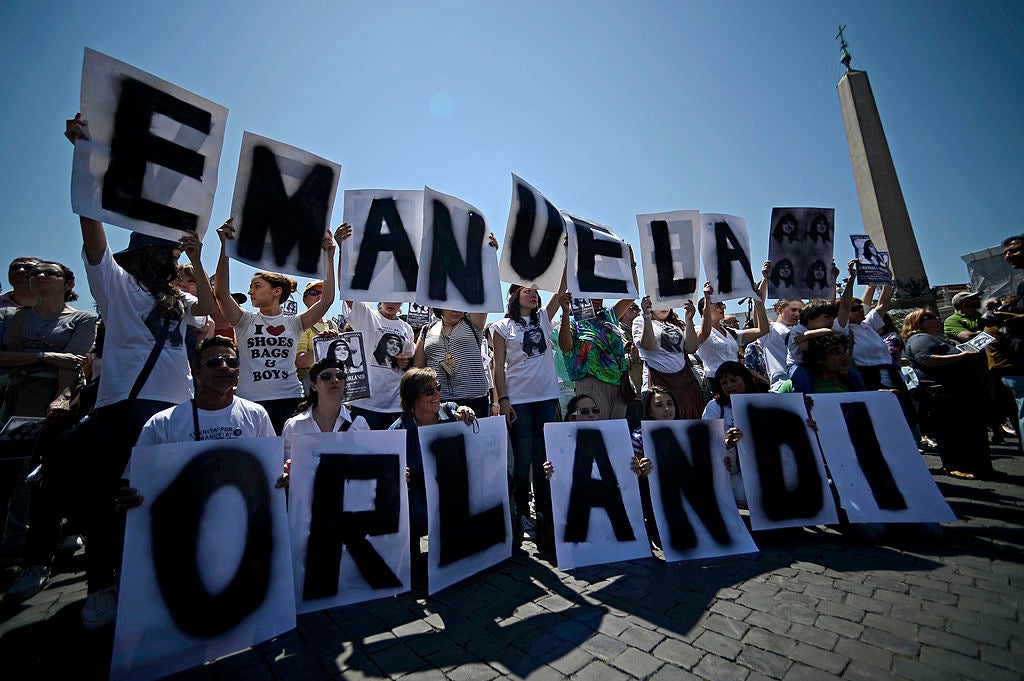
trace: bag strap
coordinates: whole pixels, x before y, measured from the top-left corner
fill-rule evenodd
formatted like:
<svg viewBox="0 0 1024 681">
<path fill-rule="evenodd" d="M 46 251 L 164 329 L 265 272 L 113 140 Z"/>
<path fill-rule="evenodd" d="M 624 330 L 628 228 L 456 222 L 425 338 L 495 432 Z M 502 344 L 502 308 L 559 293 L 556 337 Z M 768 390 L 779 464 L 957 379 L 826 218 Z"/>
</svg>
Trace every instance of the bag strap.
<svg viewBox="0 0 1024 681">
<path fill-rule="evenodd" d="M 11 351 L 20 352 L 24 350 L 23 333 L 23 329 L 30 307 L 25 305 L 24 307 L 19 307 L 13 316 L 9 331 L 10 341 L 7 345 L 7 349 Z"/>
<path fill-rule="evenodd" d="M 169 334 L 168 319 L 164 318 L 164 322 L 155 340 L 154 346 L 149 355 L 143 368 L 140 372 L 127 398 L 130 403 L 135 400 L 143 387 L 151 372 L 166 341 Z"/>
<path fill-rule="evenodd" d="M 347 432 L 353 424 L 347 420 L 343 420 L 343 422 L 339 428 L 337 432 Z"/>
</svg>

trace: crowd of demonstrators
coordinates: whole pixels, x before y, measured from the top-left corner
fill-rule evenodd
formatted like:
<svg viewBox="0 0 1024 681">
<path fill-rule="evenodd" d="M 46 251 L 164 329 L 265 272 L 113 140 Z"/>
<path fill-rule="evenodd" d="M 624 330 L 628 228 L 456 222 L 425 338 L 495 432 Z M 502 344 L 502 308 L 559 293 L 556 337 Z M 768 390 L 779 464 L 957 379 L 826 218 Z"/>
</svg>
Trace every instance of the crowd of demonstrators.
<svg viewBox="0 0 1024 681">
<path fill-rule="evenodd" d="M 302 334 L 325 316 L 335 298 L 334 261 L 335 244 L 329 232 L 324 234 L 322 247 L 327 259 L 325 284 L 317 301 L 297 316 L 282 314 L 282 305 L 296 289 L 296 281 L 283 274 L 260 271 L 251 278 L 248 298 L 257 311 L 243 310 L 231 295 L 226 242 L 235 238 L 232 218 L 228 219 L 217 231 L 222 246 L 216 272 L 216 298 L 222 312 L 234 328 L 237 341 L 242 351 L 239 358 L 241 363 L 238 391 L 240 395 L 262 405 L 270 415 L 276 432 L 280 434 L 285 421 L 293 414 L 304 393 L 296 368 L 296 352 Z"/>
<path fill-rule="evenodd" d="M 82 216 L 83 255 L 89 283 L 103 321 L 108 349 L 91 414 L 74 425 L 72 404 L 96 332 L 97 316 L 72 309 L 74 275 L 62 264 L 20 257 L 10 265 L 11 290 L 0 303 L 0 380 L 5 384 L 3 414 L 41 416 L 61 425 L 36 443 L 47 480 L 74 480 L 73 504 L 84 517 L 89 594 L 81 617 L 89 629 L 109 624 L 116 610 L 116 582 L 125 522 L 119 513 L 143 502 L 135 490 L 119 482 L 135 445 L 283 434 L 283 485 L 290 471 L 290 447 L 293 434 L 393 429 L 407 431 L 407 481 L 414 556 L 427 529 L 426 495 L 418 428 L 456 420 L 472 425 L 477 417 L 504 416 L 509 434 L 512 496 L 518 537 L 535 538 L 531 495 L 540 521 L 550 523 L 550 466 L 544 446 L 544 425 L 559 420 L 559 399 L 575 393 L 564 405 L 565 421 L 580 423 L 625 418 L 641 387 L 640 420 L 723 419 L 727 466 L 737 504 L 745 504 L 731 398 L 755 390 L 755 377 L 741 362 L 740 346 L 757 347 L 764 360 L 757 369 L 773 392 L 819 393 L 885 389 L 907 396 L 899 361 L 904 359 L 930 387 L 928 405 L 946 472 L 954 477 L 995 479 L 986 433 L 993 401 L 982 398 L 987 370 L 1011 391 L 1024 415 L 1024 285 L 1013 305 L 994 305 L 982 316 L 979 293 L 955 297 L 957 311 L 946 333 L 962 343 L 984 328 L 998 339 L 982 353 L 953 345 L 933 311 L 915 310 L 906 317 L 900 335 L 886 316 L 892 292 L 885 286 L 876 305 L 872 288 L 860 299 L 854 297 L 855 263 L 842 296 L 809 301 L 779 300 L 774 323 L 768 321 L 765 304 L 769 262 L 753 302 L 753 328 L 740 329 L 706 283 L 697 309 L 685 303 L 682 318 L 672 309 L 656 308 L 649 298 L 620 300 L 609 310 L 595 298 L 592 319 L 574 319 L 564 283 L 544 306 L 536 288 L 512 285 L 504 318 L 485 328 L 486 315 L 439 308 L 418 334 L 400 317 L 401 303 L 346 301 L 342 309 L 353 330 L 362 334 L 365 352 L 360 359 L 341 337 L 331 342 L 325 357 L 314 362 L 313 340 L 342 331 L 324 320 L 337 294 L 333 252 L 353 231 L 347 224 L 323 238 L 326 277 L 303 288 L 304 313 L 281 313 L 297 282 L 282 274 L 259 271 L 250 282 L 247 311 L 231 291 L 225 244 L 235 236 L 231 219 L 217 230 L 221 244 L 214 287 L 203 268 L 199 236 L 187 231 L 177 243 L 133 232 L 126 250 L 112 254 L 102 224 Z M 64 510 L 50 495 L 33 493 L 30 532 L 39 529 L 10 599 L 25 598 L 45 586 Z M 643 453 L 641 428 L 634 428 L 631 468 L 639 477 L 647 533 L 655 547 L 660 543 L 646 479 L 654 465 Z M 346 404 L 346 380 L 358 363 L 366 366 L 371 397 Z M 26 464 L 0 472 L 0 502 L 6 515 L 11 486 Z M 1024 235 L 1006 240 L 1006 261 L 1024 270 Z M 697 354 L 715 399 L 707 401 L 691 356 Z M 67 128 L 72 140 L 88 136 L 85 124 L 76 117 Z M 892 354 L 903 343 L 903 358 Z M 906 409 L 911 426 L 916 412 Z"/>
</svg>

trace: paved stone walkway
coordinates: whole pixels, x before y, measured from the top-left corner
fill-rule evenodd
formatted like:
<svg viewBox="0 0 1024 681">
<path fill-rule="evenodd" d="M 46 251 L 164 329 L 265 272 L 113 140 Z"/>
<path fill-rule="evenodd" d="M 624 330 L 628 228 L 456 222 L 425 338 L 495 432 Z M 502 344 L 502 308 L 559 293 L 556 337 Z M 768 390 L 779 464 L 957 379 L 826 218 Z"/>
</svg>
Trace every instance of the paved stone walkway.
<svg viewBox="0 0 1024 681">
<path fill-rule="evenodd" d="M 755 535 L 762 552 L 746 557 L 669 564 L 654 558 L 562 572 L 528 543 L 505 563 L 430 598 L 416 594 L 300 616 L 296 630 L 257 647 L 176 675 L 175 679 L 279 680 L 388 678 L 481 681 L 497 678 L 562 679 L 722 679 L 727 681 L 861 679 L 943 679 L 1014 680 L 1024 676 L 1024 460 L 1014 448 L 994 448 L 996 467 L 1012 475 L 1007 483 L 965 482 L 938 474 L 938 458 L 925 457 L 960 521 L 946 526 L 938 539 L 908 528 L 893 530 L 872 543 L 859 542 L 823 527 Z M 105 678 L 113 632 L 85 633 L 78 621 L 86 588 L 79 554 L 69 560 L 48 588 L 23 605 L 0 604 L 0 657 L 4 679 Z M 9 570 L 0 583 L 5 589 L 14 574 Z"/>
</svg>

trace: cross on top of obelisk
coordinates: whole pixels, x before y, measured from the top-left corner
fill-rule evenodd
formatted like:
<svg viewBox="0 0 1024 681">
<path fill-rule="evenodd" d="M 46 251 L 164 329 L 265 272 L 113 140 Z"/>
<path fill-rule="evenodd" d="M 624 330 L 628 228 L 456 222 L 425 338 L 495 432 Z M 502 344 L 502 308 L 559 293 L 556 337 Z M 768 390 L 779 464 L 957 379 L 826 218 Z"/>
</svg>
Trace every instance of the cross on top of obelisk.
<svg viewBox="0 0 1024 681">
<path fill-rule="evenodd" d="M 838 26 L 839 27 L 836 39 L 840 40 L 841 62 L 849 72 L 852 57 L 848 50 L 848 44 L 843 35 L 845 29 L 845 25 Z"/>
</svg>

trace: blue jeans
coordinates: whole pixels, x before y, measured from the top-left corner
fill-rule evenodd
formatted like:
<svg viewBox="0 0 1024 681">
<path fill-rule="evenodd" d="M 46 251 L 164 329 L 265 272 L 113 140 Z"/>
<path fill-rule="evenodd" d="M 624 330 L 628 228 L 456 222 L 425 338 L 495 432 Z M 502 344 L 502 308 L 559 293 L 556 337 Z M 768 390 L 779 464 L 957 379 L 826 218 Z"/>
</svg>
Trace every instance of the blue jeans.
<svg viewBox="0 0 1024 681">
<path fill-rule="evenodd" d="M 510 436 L 513 449 L 513 493 L 518 515 L 529 515 L 529 499 L 530 473 L 532 468 L 535 499 L 537 510 L 550 518 L 550 489 L 543 471 L 543 464 L 546 460 L 546 452 L 544 440 L 544 424 L 556 421 L 556 411 L 559 403 L 557 399 L 546 400 L 513 405 L 518 418 L 510 425 Z"/>
<path fill-rule="evenodd" d="M 1022 448 L 1024 446 L 1024 376 L 1016 375 L 1005 375 L 1001 377 L 1002 383 L 1010 390 L 1013 396 L 1017 407 L 1018 429 L 1018 435 L 1021 439 Z"/>
</svg>

